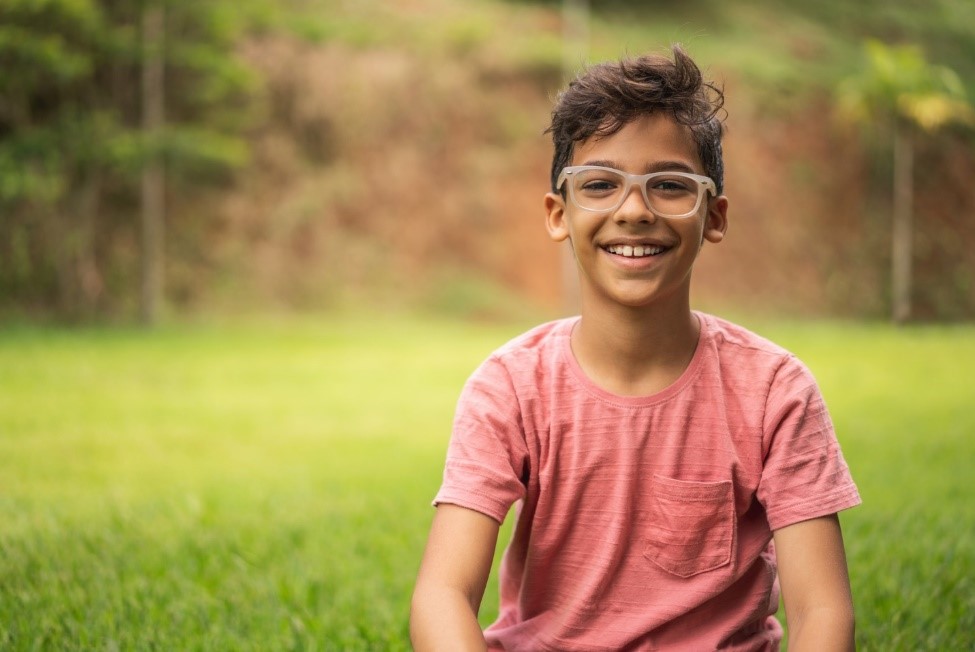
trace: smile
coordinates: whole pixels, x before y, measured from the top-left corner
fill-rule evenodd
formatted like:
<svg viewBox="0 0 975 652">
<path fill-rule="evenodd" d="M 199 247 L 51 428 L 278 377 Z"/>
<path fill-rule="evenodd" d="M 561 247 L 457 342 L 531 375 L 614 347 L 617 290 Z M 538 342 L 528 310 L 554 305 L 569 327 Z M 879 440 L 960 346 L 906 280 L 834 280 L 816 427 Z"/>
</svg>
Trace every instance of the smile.
<svg viewBox="0 0 975 652">
<path fill-rule="evenodd" d="M 663 252 L 668 248 L 657 245 L 637 246 L 623 245 L 613 245 L 603 248 L 610 253 L 626 257 L 641 257 L 654 256 Z"/>
</svg>

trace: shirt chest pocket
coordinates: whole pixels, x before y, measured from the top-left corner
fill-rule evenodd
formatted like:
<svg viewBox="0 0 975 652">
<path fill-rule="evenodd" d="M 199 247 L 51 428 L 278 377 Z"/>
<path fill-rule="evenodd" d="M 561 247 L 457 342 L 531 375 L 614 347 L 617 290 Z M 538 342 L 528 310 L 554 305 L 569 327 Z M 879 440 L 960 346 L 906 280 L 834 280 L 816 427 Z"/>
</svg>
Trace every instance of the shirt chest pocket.
<svg viewBox="0 0 975 652">
<path fill-rule="evenodd" d="M 679 577 L 688 577 L 716 569 L 729 564 L 735 551 L 736 530 L 733 485 L 731 481 L 713 482 L 683 481 L 654 474 L 649 514 L 649 530 L 644 556 L 652 562 L 668 572 Z"/>
</svg>

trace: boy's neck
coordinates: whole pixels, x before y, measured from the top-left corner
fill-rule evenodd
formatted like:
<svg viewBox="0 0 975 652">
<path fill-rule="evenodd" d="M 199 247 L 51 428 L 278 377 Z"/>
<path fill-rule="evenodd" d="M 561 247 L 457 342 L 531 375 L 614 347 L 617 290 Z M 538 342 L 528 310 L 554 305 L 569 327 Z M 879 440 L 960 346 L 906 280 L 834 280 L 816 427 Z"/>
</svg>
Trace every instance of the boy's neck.
<svg viewBox="0 0 975 652">
<path fill-rule="evenodd" d="M 606 390 L 620 395 L 641 396 L 657 393 L 674 383 L 686 369 L 693 357 L 700 333 L 699 320 L 690 309 L 689 304 L 668 309 L 653 307 L 633 309 L 618 305 L 607 310 L 605 305 L 598 311 L 587 311 L 584 304 L 581 319 L 572 336 L 572 350 L 579 364 L 592 381 Z"/>
</svg>

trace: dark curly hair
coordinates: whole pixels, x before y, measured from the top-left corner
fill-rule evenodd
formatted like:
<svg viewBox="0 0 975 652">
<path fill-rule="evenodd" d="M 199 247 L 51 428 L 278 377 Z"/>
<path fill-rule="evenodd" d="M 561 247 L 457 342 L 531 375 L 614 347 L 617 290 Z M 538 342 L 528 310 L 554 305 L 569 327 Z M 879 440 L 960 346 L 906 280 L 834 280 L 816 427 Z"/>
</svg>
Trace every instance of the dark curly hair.
<svg viewBox="0 0 975 652">
<path fill-rule="evenodd" d="M 679 45 L 673 45 L 673 61 L 661 55 L 646 55 L 636 58 L 598 64 L 587 68 L 558 95 L 552 114 L 551 126 L 545 131 L 552 133 L 554 152 L 551 173 L 552 191 L 557 193 L 556 182 L 561 170 L 570 163 L 575 144 L 591 138 L 612 135 L 640 116 L 661 111 L 669 113 L 676 122 L 690 128 L 706 173 L 715 183 L 719 194 L 723 193 L 723 166 L 721 141 L 723 130 L 721 115 L 724 99 L 723 91 L 712 82 L 706 81 L 697 65 Z"/>
</svg>

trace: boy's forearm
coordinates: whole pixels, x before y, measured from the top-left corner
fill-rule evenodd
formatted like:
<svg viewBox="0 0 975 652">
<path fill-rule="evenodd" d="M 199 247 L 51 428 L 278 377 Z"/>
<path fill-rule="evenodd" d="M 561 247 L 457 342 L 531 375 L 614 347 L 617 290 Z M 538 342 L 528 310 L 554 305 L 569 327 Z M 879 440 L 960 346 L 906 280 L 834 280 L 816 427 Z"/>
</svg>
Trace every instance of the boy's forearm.
<svg viewBox="0 0 975 652">
<path fill-rule="evenodd" d="M 838 517 L 834 514 L 797 523 L 775 531 L 774 538 L 780 582 L 789 630 L 789 652 L 815 651 L 844 652 L 854 650 L 854 609 L 841 532 Z"/>
<path fill-rule="evenodd" d="M 476 614 L 467 598 L 462 592 L 444 588 L 418 589 L 411 606 L 410 633 L 413 648 L 418 652 L 485 652 L 486 646 Z"/>
<path fill-rule="evenodd" d="M 801 618 L 796 618 L 796 622 L 789 621 L 789 652 L 853 652 L 855 648 L 855 629 L 853 610 L 820 608 L 808 610 Z"/>
<path fill-rule="evenodd" d="M 500 523 L 491 517 L 453 504 L 438 505 L 419 572 L 411 606 L 410 626 L 412 643 L 417 651 L 485 651 L 486 645 L 477 618 L 477 614 L 491 567 Z"/>
</svg>

